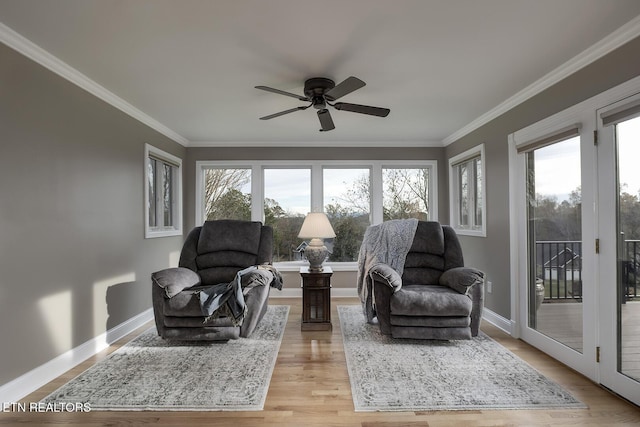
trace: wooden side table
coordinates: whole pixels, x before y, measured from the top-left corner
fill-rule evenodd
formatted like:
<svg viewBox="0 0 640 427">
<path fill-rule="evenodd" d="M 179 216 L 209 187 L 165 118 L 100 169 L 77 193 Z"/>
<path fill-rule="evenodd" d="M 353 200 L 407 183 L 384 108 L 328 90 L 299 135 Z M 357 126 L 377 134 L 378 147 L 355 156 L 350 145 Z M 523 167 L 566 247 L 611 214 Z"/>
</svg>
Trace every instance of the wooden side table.
<svg viewBox="0 0 640 427">
<path fill-rule="evenodd" d="M 332 330 L 331 317 L 330 295 L 331 287 L 330 281 L 333 272 L 331 267 L 324 267 L 323 271 L 319 272 L 311 272 L 308 267 L 301 267 L 300 272 L 302 279 L 303 302 L 302 325 L 301 329 L 304 331 L 309 330 Z"/>
</svg>

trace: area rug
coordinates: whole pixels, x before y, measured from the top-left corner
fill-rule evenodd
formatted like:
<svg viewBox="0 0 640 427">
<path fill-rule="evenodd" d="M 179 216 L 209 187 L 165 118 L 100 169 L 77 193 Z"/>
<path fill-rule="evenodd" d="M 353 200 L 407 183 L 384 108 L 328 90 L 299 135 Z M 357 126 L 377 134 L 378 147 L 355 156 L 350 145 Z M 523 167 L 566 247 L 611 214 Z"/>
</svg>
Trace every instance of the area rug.
<svg viewBox="0 0 640 427">
<path fill-rule="evenodd" d="M 346 358 L 354 404 L 356 411 L 409 411 L 454 410 L 517 409 L 586 408 L 586 406 L 557 384 L 546 377 L 485 334 L 468 341 L 442 341 L 395 339 L 381 334 L 378 325 L 367 324 L 360 305 L 338 306 Z"/>
<path fill-rule="evenodd" d="M 271 377 L 289 313 L 289 306 L 269 306 L 265 316 L 249 338 L 241 338 L 223 343 L 168 342 L 158 337 L 155 327 L 145 332 L 43 399 L 43 403 L 66 404 L 86 403 L 92 410 L 147 410 L 246 411 L 263 409 Z"/>
</svg>

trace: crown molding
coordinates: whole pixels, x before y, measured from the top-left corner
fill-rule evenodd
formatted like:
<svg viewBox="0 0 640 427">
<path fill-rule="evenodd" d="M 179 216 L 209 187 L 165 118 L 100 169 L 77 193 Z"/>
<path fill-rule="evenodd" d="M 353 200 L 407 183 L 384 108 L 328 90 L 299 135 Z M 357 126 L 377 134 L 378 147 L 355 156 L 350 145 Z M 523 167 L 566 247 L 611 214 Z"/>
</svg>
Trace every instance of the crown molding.
<svg viewBox="0 0 640 427">
<path fill-rule="evenodd" d="M 503 102 L 444 139 L 443 146 L 447 146 L 524 102 L 567 77 L 592 63 L 640 35 L 640 16 L 638 16 L 584 51 Z"/>
<path fill-rule="evenodd" d="M 0 41 L 18 52 L 62 77 L 93 95 L 118 109 L 183 146 L 188 146 L 189 141 L 185 138 L 151 117 L 88 77 L 13 30 L 4 24 L 0 22 Z"/>
<path fill-rule="evenodd" d="M 428 141 L 424 140 L 422 141 L 190 141 L 187 147 L 284 147 L 349 147 L 376 148 L 391 147 L 396 148 L 423 147 L 444 147 L 441 141 Z"/>
<path fill-rule="evenodd" d="M 132 117 L 185 147 L 221 147 L 230 145 L 243 147 L 256 146 L 273 147 L 277 146 L 336 147 L 340 146 L 361 147 L 442 147 L 447 146 L 576 72 L 612 51 L 640 35 L 640 15 L 627 23 L 600 41 L 565 63 L 452 134 L 440 141 L 395 141 L 373 142 L 369 141 L 333 142 L 322 141 L 304 142 L 297 141 L 293 142 L 283 141 L 268 142 L 262 141 L 191 141 L 159 122 L 121 98 L 32 42 L 4 24 L 0 22 L 0 41 L 15 50 Z"/>
</svg>

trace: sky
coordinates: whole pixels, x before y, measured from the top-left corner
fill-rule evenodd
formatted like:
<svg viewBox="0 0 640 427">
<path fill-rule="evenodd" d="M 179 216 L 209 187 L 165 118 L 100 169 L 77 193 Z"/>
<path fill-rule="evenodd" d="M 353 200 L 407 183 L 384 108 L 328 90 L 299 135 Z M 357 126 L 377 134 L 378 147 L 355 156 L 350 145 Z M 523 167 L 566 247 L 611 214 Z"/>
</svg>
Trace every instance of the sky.
<svg viewBox="0 0 640 427">
<path fill-rule="evenodd" d="M 265 197 L 275 199 L 286 211 L 305 215 L 312 210 L 310 191 L 310 169 L 292 169 L 266 168 L 264 172 Z M 325 168 L 324 173 L 324 194 L 332 196 L 324 198 L 324 204 L 335 203 L 336 197 L 340 198 L 346 194 L 347 190 L 351 188 L 351 183 L 364 174 L 368 174 L 370 169 L 359 169 Z"/>
<path fill-rule="evenodd" d="M 558 202 L 568 200 L 569 194 L 581 185 L 581 169 L 579 157 L 579 137 L 536 150 L 536 193 L 557 196 Z M 265 172 L 265 197 L 275 199 L 286 211 L 304 215 L 316 207 L 311 207 L 310 185 L 310 169 L 289 169 L 267 168 Z M 618 124 L 619 146 L 619 160 L 620 182 L 626 184 L 626 191 L 632 194 L 640 194 L 640 170 L 638 161 L 640 157 L 640 117 Z M 368 169 L 354 169 L 326 168 L 324 172 L 324 204 L 334 203 L 350 189 L 353 182 L 364 174 L 368 173 Z M 243 192 L 250 193 L 250 182 L 242 188 Z"/>
<path fill-rule="evenodd" d="M 555 195 L 559 201 L 568 200 L 569 193 L 581 185 L 579 149 L 579 137 L 577 137 L 536 150 L 536 192 L 545 195 Z M 640 160 L 640 117 L 618 124 L 617 128 L 618 134 L 618 165 L 621 184 L 626 184 L 626 191 L 631 194 L 639 195 L 640 191 L 640 170 L 638 161 Z"/>
<path fill-rule="evenodd" d="M 619 160 L 620 182 L 628 185 L 626 191 L 637 196 L 640 191 L 640 170 L 638 161 L 640 160 L 640 117 L 634 119 L 624 122 L 618 125 L 619 152 Z"/>
<path fill-rule="evenodd" d="M 535 150 L 535 193 L 547 196 L 556 196 L 559 202 L 564 200 L 568 200 L 569 194 L 581 185 L 580 146 L 580 138 L 577 137 L 551 145 Z"/>
<path fill-rule="evenodd" d="M 310 169 L 264 169 L 264 197 L 276 200 L 283 209 L 288 212 L 305 215 L 310 211 L 311 195 L 310 197 L 311 180 L 311 173 Z"/>
</svg>

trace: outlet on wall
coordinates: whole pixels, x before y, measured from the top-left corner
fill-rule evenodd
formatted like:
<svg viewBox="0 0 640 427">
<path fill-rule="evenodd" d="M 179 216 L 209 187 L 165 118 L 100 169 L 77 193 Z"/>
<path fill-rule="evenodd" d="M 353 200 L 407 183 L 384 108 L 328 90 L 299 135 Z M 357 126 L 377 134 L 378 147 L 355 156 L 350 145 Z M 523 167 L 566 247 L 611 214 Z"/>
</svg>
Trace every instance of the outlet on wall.
<svg viewBox="0 0 640 427">
<path fill-rule="evenodd" d="M 491 281 L 487 281 L 486 284 L 486 289 L 487 293 L 492 293 L 492 283 Z"/>
</svg>

